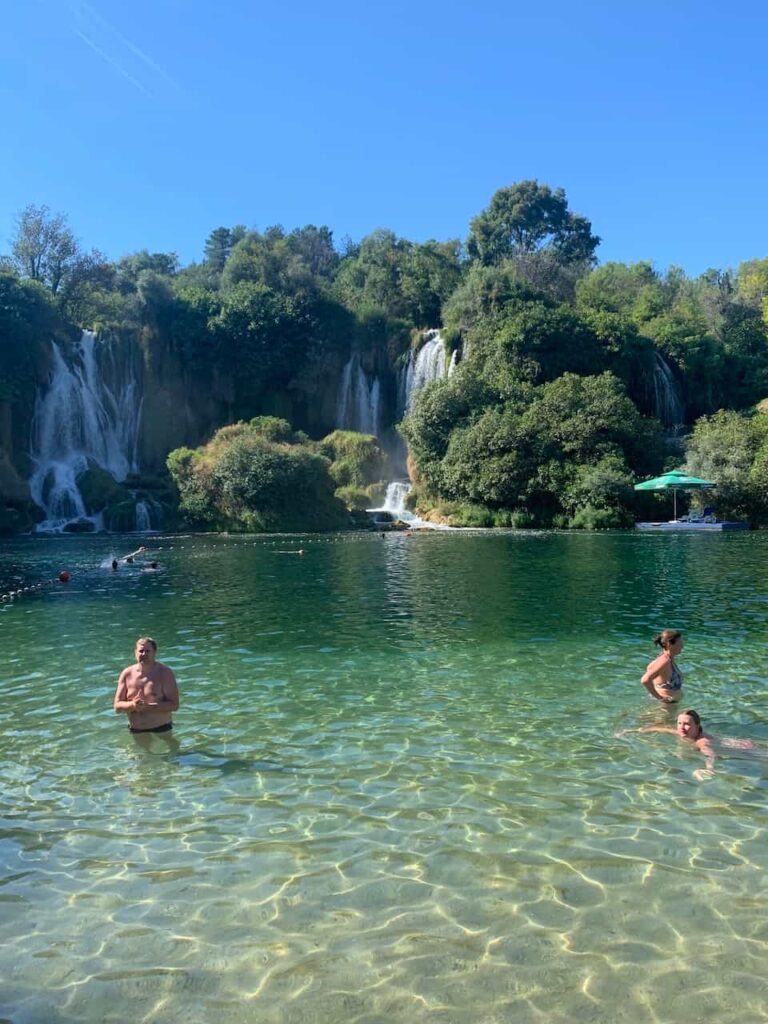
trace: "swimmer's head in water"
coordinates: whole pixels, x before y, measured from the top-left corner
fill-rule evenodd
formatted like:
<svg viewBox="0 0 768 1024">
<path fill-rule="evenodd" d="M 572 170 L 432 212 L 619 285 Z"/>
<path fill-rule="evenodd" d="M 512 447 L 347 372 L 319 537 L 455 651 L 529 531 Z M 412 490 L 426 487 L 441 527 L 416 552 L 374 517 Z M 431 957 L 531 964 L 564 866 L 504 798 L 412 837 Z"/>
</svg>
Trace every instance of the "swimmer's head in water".
<svg viewBox="0 0 768 1024">
<path fill-rule="evenodd" d="M 704 732 L 699 714 L 694 709 L 689 709 L 678 715 L 676 726 L 678 734 L 682 737 L 695 740 Z"/>
<path fill-rule="evenodd" d="M 683 639 L 682 634 L 679 630 L 671 629 L 664 629 L 654 639 L 654 644 L 662 648 L 673 655 L 679 653 L 683 647 Z"/>
</svg>

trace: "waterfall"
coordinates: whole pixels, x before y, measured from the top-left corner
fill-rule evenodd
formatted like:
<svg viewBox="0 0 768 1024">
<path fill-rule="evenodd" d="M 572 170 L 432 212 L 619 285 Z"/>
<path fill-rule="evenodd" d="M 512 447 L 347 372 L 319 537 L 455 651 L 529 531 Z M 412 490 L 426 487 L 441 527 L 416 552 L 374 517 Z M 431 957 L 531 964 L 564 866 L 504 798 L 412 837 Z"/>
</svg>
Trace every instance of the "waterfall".
<svg viewBox="0 0 768 1024">
<path fill-rule="evenodd" d="M 354 352 L 344 367 L 337 400 L 336 427 L 340 429 L 352 430 L 362 433 L 378 436 L 380 429 L 380 384 L 378 376 L 369 377 L 362 366 L 359 353 Z"/>
<path fill-rule="evenodd" d="M 52 342 L 52 374 L 46 391 L 37 395 L 32 428 L 31 452 L 32 473 L 29 482 L 32 499 L 45 511 L 45 521 L 37 526 L 37 530 L 59 532 L 75 521 L 98 529 L 102 527 L 101 516 L 88 514 L 76 480 L 91 466 L 99 466 L 119 482 L 138 470 L 137 451 L 141 406 L 131 360 L 119 360 L 114 346 L 107 342 L 97 344 L 94 332 L 84 331 L 70 362 L 65 359 L 58 345 Z"/>
<path fill-rule="evenodd" d="M 672 369 L 660 353 L 654 352 L 654 373 L 653 377 L 654 385 L 655 414 L 664 426 L 671 428 L 679 426 L 684 423 L 684 409 L 679 394 L 677 384 Z"/>
<path fill-rule="evenodd" d="M 403 413 L 407 414 L 410 410 L 415 396 L 427 383 L 443 378 L 446 374 L 446 360 L 444 343 L 439 329 L 425 332 L 425 342 L 414 357 L 411 352 L 402 378 L 401 397 Z M 452 357 L 450 373 L 455 366 L 455 352 Z"/>
<path fill-rule="evenodd" d="M 387 487 L 383 509 L 398 517 L 405 510 L 405 501 L 407 496 L 411 489 L 411 484 L 407 482 L 391 482 Z"/>
<path fill-rule="evenodd" d="M 144 533 L 156 531 L 162 523 L 162 509 L 161 505 L 150 497 L 144 497 L 136 499 L 135 512 L 135 532 Z"/>
<path fill-rule="evenodd" d="M 388 512 L 394 520 L 397 520 L 409 527 L 418 529 L 447 530 L 452 528 L 447 526 L 430 522 L 421 518 L 414 513 L 406 509 L 405 504 L 406 498 L 412 488 L 410 482 L 395 481 L 388 484 L 382 509 L 369 509 L 368 512 Z"/>
</svg>

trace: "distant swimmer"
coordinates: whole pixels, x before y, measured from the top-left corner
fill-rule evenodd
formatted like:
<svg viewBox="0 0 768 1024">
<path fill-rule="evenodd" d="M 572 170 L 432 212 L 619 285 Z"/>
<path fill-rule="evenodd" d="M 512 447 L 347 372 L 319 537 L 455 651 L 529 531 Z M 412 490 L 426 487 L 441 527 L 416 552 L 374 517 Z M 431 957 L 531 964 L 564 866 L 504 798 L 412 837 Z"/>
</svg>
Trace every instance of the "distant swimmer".
<svg viewBox="0 0 768 1024">
<path fill-rule="evenodd" d="M 123 557 L 119 560 L 127 564 L 133 564 L 135 557 L 141 554 L 145 553 L 145 547 L 141 546 L 140 548 L 133 552 Z"/>
<path fill-rule="evenodd" d="M 111 567 L 113 572 L 114 572 L 118 571 L 119 565 L 117 559 L 113 559 L 111 563 Z"/>
<path fill-rule="evenodd" d="M 678 703 L 682 698 L 683 676 L 674 658 L 681 653 L 684 645 L 682 634 L 678 629 L 664 629 L 654 639 L 654 644 L 662 648 L 662 653 L 650 663 L 641 679 L 641 683 L 653 698 L 666 703 Z"/>
<path fill-rule="evenodd" d="M 705 756 L 705 768 L 694 771 L 694 776 L 699 782 L 714 775 L 715 753 L 714 745 L 727 749 L 754 750 L 754 745 L 751 740 L 726 737 L 720 737 L 705 733 L 700 716 L 695 710 L 689 709 L 678 715 L 675 728 L 667 726 L 648 726 L 633 730 L 620 730 L 616 735 L 623 735 L 627 732 L 636 731 L 640 733 L 666 733 L 676 735 L 681 739 L 692 743 Z"/>
<path fill-rule="evenodd" d="M 179 709 L 179 696 L 177 684 L 173 671 L 156 660 L 157 644 L 153 638 L 146 636 L 138 639 L 135 648 L 136 663 L 122 671 L 119 678 L 113 704 L 115 712 L 128 714 L 129 731 L 134 734 L 163 733 L 172 731 L 172 713 Z"/>
</svg>

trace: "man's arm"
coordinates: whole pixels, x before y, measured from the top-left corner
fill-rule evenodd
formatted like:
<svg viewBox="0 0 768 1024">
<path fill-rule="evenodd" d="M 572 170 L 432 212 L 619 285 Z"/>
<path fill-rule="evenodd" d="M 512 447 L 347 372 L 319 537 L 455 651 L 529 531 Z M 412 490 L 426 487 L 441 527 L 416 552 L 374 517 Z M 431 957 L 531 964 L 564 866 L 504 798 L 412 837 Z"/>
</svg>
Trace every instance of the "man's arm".
<svg viewBox="0 0 768 1024">
<path fill-rule="evenodd" d="M 125 669 L 120 673 L 113 703 L 113 707 L 116 713 L 125 713 L 137 710 L 137 701 L 127 699 L 127 681 L 129 670 Z"/>
</svg>

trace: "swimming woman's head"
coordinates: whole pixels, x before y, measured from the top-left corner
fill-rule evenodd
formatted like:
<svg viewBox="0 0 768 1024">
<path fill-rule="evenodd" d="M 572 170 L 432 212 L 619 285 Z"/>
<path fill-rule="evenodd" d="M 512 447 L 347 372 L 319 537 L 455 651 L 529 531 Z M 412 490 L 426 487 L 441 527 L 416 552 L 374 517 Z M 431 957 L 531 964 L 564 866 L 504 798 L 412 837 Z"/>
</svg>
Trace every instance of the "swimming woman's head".
<svg viewBox="0 0 768 1024">
<path fill-rule="evenodd" d="M 681 631 L 674 629 L 663 629 L 654 639 L 654 644 L 673 654 L 679 653 L 682 649 L 683 645 L 683 640 Z"/>
<path fill-rule="evenodd" d="M 684 738 L 695 740 L 699 738 L 703 732 L 703 728 L 700 716 L 694 709 L 689 709 L 678 715 L 676 724 L 678 735 Z"/>
</svg>

